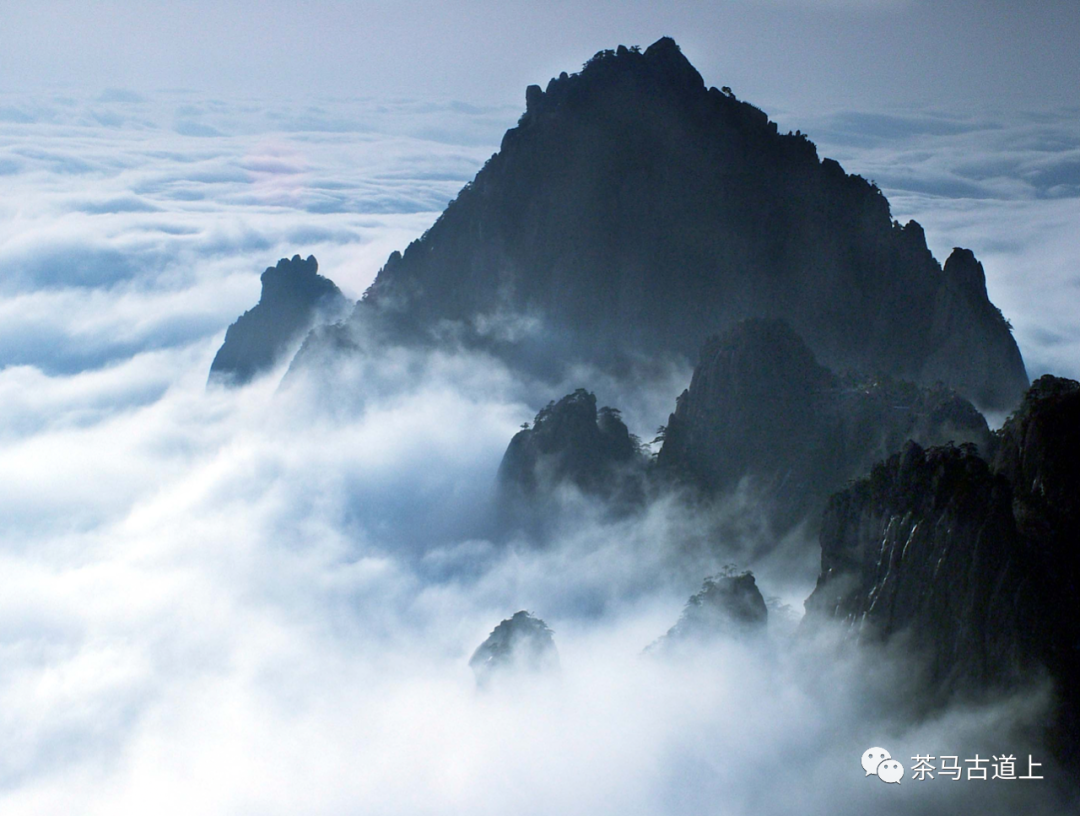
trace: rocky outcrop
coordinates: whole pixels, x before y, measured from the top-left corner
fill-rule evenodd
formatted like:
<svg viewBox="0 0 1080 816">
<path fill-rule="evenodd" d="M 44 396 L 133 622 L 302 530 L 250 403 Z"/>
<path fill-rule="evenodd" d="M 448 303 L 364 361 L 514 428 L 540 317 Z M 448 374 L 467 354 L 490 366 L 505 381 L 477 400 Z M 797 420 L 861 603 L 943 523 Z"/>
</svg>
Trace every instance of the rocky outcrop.
<svg viewBox="0 0 1080 816">
<path fill-rule="evenodd" d="M 929 675 L 936 687 L 952 689 L 961 684 L 1004 685 L 1015 680 L 1031 660 L 1024 644 L 1027 631 L 1038 622 L 1031 606 L 1029 564 L 1012 517 L 1010 485 L 969 447 L 942 447 L 925 450 L 912 441 L 898 454 L 873 469 L 869 476 L 831 498 L 826 510 L 820 536 L 822 551 L 821 571 L 815 590 L 805 604 L 809 620 L 822 616 L 844 622 L 860 640 L 884 641 L 902 632 L 911 634 L 915 648 L 927 654 Z"/>
<path fill-rule="evenodd" d="M 944 270 L 929 251 L 920 225 L 893 222 L 888 203 L 877 187 L 819 154 L 805 135 L 781 133 L 761 110 L 705 83 L 674 42 L 664 37 L 644 51 L 624 48 L 599 53 L 579 72 L 527 89 L 527 110 L 494 155 L 423 237 L 391 255 L 354 313 L 355 321 L 386 323 L 398 337 L 419 340 L 450 337 L 489 349 L 522 366 L 548 373 L 584 360 L 619 375 L 629 360 L 669 355 L 693 359 L 703 339 L 749 317 L 778 317 L 787 320 L 825 367 L 903 379 L 931 386 L 939 380 L 987 408 L 1012 409 L 1027 386 L 1026 372 L 1007 323 L 988 300 L 980 266 L 968 250 L 954 252 Z"/>
<path fill-rule="evenodd" d="M 731 490 L 748 478 L 768 508 L 779 530 L 810 517 L 815 522 L 828 496 L 912 439 L 926 445 L 974 443 L 985 451 L 990 446 L 990 433 L 983 417 L 969 402 L 945 387 L 925 388 L 883 377 L 839 376 L 818 363 L 810 349 L 784 321 L 752 319 L 705 343 L 689 389 L 681 395 L 663 433 L 664 441 L 656 462 L 660 471 L 678 476 L 714 496 Z"/>
<path fill-rule="evenodd" d="M 1050 740 L 1064 761 L 1080 766 L 1080 623 L 1075 611 L 1080 569 L 1080 383 L 1047 376 L 1039 379 L 997 436 L 992 467 L 969 446 L 923 449 L 913 443 L 829 501 L 821 529 L 822 568 L 815 590 L 806 603 L 806 626 L 822 620 L 840 621 L 856 638 L 888 641 L 902 635 L 925 660 L 931 697 L 1015 686 L 1017 680 L 1046 671 L 1055 683 L 1058 701 Z"/>
<path fill-rule="evenodd" d="M 629 515 L 644 506 L 647 489 L 648 461 L 637 438 L 630 434 L 617 409 L 606 407 L 597 409 L 595 396 L 581 388 L 557 401 L 551 402 L 536 415 L 534 423 L 518 432 L 509 443 L 498 470 L 494 537 L 501 538 L 523 534 L 541 541 L 565 523 L 574 523 L 578 511 L 591 507 L 612 518 Z"/>
<path fill-rule="evenodd" d="M 678 621 L 666 634 L 650 647 L 650 651 L 662 651 L 689 642 L 702 642 L 718 636 L 741 637 L 765 633 L 768 622 L 768 609 L 751 571 L 741 573 L 731 572 L 706 578 L 701 591 L 690 597 Z"/>
<path fill-rule="evenodd" d="M 519 611 L 509 619 L 503 620 L 473 654 L 469 662 L 479 685 L 485 686 L 501 673 L 513 671 L 542 672 L 558 668 L 559 662 L 552 632 L 543 621 L 524 611 Z"/>
<path fill-rule="evenodd" d="M 306 333 L 315 325 L 341 319 L 346 316 L 350 303 L 333 282 L 317 273 L 318 265 L 313 255 L 304 260 L 298 254 L 291 259 L 281 259 L 276 266 L 267 268 L 261 276 L 262 288 L 259 303 L 241 316 L 227 329 L 224 342 L 214 358 L 210 370 L 210 382 L 231 385 L 243 385 L 259 374 L 267 371 L 295 350 Z"/>
<path fill-rule="evenodd" d="M 586 493 L 607 498 L 631 488 L 627 482 L 640 474 L 644 464 L 639 442 L 630 434 L 617 409 L 604 407 L 597 410 L 596 396 L 582 388 L 556 402 L 551 402 L 537 414 L 531 427 L 524 428 L 512 438 L 499 468 L 498 479 L 504 489 L 525 496 L 548 493 L 561 483 L 570 483 Z"/>
<path fill-rule="evenodd" d="M 922 379 L 929 383 L 940 379 L 982 406 L 1010 409 L 1017 403 L 1017 385 L 1026 381 L 1025 368 L 1018 348 L 1011 335 L 1011 326 L 997 307 L 988 298 L 984 270 L 970 249 L 955 248 L 944 265 L 942 283 L 935 294 L 929 344 L 934 348 L 923 365 Z"/>
</svg>

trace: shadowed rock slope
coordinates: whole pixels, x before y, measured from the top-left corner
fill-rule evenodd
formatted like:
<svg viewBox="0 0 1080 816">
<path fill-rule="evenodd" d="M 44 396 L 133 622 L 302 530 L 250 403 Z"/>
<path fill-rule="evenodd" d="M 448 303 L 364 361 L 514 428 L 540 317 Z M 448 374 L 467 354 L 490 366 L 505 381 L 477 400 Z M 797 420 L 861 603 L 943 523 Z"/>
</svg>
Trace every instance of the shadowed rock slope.
<svg viewBox="0 0 1080 816">
<path fill-rule="evenodd" d="M 817 586 L 806 603 L 808 626 L 821 619 L 840 620 L 860 639 L 885 640 L 902 635 L 925 657 L 932 692 L 943 695 L 958 691 L 1013 687 L 1018 679 L 1045 670 L 1054 681 L 1058 697 L 1050 738 L 1059 755 L 1076 768 L 1080 763 L 1080 618 L 1076 610 L 1080 585 L 1080 383 L 1048 376 L 1038 379 L 997 437 L 992 467 L 969 446 L 924 449 L 912 444 L 872 470 L 871 475 L 830 499 L 821 529 L 822 564 Z"/>
<path fill-rule="evenodd" d="M 259 374 L 267 371 L 282 359 L 315 324 L 344 318 L 351 304 L 332 281 L 318 274 L 318 264 L 313 255 L 304 260 L 297 255 L 290 259 L 281 259 L 276 266 L 267 268 L 261 276 L 262 289 L 259 302 L 229 326 L 222 346 L 217 353 L 210 368 L 210 381 L 230 385 L 243 385 Z"/>
<path fill-rule="evenodd" d="M 391 255 L 355 312 L 355 320 L 383 324 L 401 337 L 463 340 L 489 348 L 522 365 L 549 371 L 582 359 L 617 371 L 629 360 L 670 354 L 692 359 L 704 338 L 748 317 L 782 317 L 797 331 L 820 361 L 834 370 L 853 369 L 931 385 L 939 380 L 986 408 L 1012 409 L 1028 384 L 1024 366 L 1006 321 L 987 298 L 982 269 L 969 250 L 956 250 L 942 269 L 929 252 L 921 226 L 892 221 L 888 203 L 877 187 L 819 155 L 805 135 L 782 134 L 761 110 L 705 83 L 674 42 L 665 37 L 648 48 L 599 52 L 580 72 L 527 88 L 527 110 L 494 155 L 423 237 Z"/>
<path fill-rule="evenodd" d="M 829 495 L 913 439 L 925 445 L 972 442 L 988 452 L 991 437 L 983 416 L 966 400 L 945 387 L 925 388 L 886 378 L 836 374 L 819 364 L 802 339 L 783 321 L 755 319 L 741 322 L 724 336 L 711 338 L 703 347 L 689 389 L 680 396 L 664 432 L 664 442 L 656 461 L 660 472 L 672 474 L 713 495 L 732 491 L 743 479 L 749 479 L 757 496 L 763 498 L 779 531 L 809 517 L 815 522 Z"/>
</svg>

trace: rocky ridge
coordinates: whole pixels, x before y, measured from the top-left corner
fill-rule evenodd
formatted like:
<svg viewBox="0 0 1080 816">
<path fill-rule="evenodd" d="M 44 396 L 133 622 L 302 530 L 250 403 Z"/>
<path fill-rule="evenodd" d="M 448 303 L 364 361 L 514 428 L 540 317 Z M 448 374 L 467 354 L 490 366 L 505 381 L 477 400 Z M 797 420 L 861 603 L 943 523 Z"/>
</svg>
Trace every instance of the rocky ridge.
<svg viewBox="0 0 1080 816">
<path fill-rule="evenodd" d="M 318 263 L 312 255 L 305 260 L 296 254 L 292 259 L 281 259 L 275 267 L 268 267 L 261 275 L 262 288 L 259 302 L 228 327 L 223 344 L 215 356 L 210 369 L 210 382 L 228 385 L 243 385 L 283 360 L 315 325 L 345 318 L 351 305 L 333 281 L 318 274 Z"/>
</svg>

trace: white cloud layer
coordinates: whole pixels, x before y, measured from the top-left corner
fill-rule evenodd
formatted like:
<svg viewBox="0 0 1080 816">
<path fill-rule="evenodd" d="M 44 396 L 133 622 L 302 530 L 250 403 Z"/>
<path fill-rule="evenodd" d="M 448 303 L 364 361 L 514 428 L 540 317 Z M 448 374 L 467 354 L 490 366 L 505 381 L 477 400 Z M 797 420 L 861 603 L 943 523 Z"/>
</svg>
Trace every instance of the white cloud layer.
<svg viewBox="0 0 1080 816">
<path fill-rule="evenodd" d="M 301 379 L 279 390 L 280 370 L 240 391 L 204 390 L 209 364 L 228 324 L 258 299 L 258 273 L 282 256 L 310 253 L 349 296 L 358 297 L 388 254 L 419 234 L 493 150 L 518 112 L 405 101 L 329 101 L 302 108 L 112 91 L 92 99 L 7 97 L 0 103 L 0 502 L 0 809 L 4 814 L 581 813 L 1060 813 L 1052 782 L 883 784 L 863 777 L 858 755 L 871 744 L 886 744 L 894 754 L 1035 752 L 1051 779 L 1056 768 L 1012 726 L 1039 718 L 1040 690 L 1020 690 L 1013 699 L 945 711 L 915 726 L 902 706 L 904 673 L 888 655 L 832 656 L 782 640 L 724 644 L 666 662 L 641 657 L 641 650 L 669 627 L 706 572 L 746 551 L 667 501 L 633 522 L 606 520 L 586 506 L 546 547 L 493 543 L 484 536 L 495 470 L 512 433 L 555 393 L 517 378 L 492 359 L 450 352 L 421 356 L 397 350 L 347 365 L 330 394 Z M 991 294 L 1012 320 L 1030 369 L 1080 376 L 1076 110 L 958 121 L 929 114 L 821 117 L 821 152 L 882 183 L 898 217 L 917 217 L 941 260 L 953 244 L 971 247 L 986 265 Z M 553 627 L 563 670 L 556 678 L 521 678 L 486 695 L 476 692 L 467 657 L 499 620 L 524 607 Z M 625 410 L 631 430 L 649 439 L 689 374 L 676 370 L 637 402 L 583 371 L 579 382 Z M 813 580 L 814 558 L 753 563 L 764 591 L 797 606 Z M 705 543 L 701 559 L 675 569 L 670 550 Z"/>
</svg>

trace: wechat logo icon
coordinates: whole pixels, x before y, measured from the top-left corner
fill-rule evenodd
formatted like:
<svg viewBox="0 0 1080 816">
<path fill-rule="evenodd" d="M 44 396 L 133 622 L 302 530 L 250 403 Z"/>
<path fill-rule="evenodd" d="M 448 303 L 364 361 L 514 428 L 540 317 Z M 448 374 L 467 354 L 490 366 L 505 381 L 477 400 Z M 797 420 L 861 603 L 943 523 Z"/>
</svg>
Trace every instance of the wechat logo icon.
<svg viewBox="0 0 1080 816">
<path fill-rule="evenodd" d="M 875 775 L 883 782 L 899 784 L 905 773 L 904 766 L 892 758 L 890 752 L 880 747 L 872 747 L 863 752 L 861 759 L 861 763 L 866 776 Z"/>
</svg>

